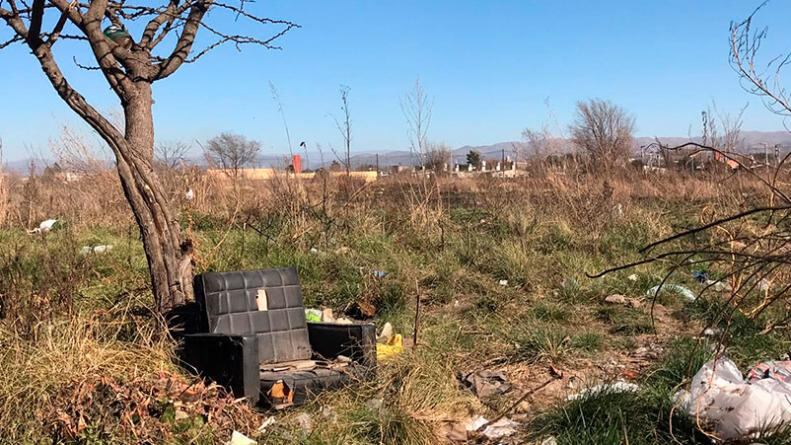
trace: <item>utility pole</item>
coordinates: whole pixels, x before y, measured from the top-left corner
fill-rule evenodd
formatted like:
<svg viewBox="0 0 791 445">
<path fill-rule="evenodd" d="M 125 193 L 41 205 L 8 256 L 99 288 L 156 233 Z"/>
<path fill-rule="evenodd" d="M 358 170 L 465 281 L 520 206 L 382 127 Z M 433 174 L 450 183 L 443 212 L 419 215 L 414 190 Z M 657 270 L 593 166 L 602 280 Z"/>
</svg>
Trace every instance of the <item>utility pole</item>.
<svg viewBox="0 0 791 445">
<path fill-rule="evenodd" d="M 380 154 L 376 153 L 376 163 L 377 179 L 380 175 L 380 168 L 379 159 L 379 155 Z"/>
</svg>

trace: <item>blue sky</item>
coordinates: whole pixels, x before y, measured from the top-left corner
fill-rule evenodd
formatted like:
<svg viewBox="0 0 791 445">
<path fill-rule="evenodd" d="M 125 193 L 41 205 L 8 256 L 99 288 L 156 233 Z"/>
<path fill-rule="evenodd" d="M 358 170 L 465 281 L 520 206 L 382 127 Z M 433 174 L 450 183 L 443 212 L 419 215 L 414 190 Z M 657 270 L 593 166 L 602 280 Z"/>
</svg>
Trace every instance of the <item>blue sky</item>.
<svg viewBox="0 0 791 445">
<path fill-rule="evenodd" d="M 697 131 L 700 111 L 715 99 L 720 110 L 734 112 L 750 101 L 743 128 L 751 130 L 782 130 L 782 121 L 739 87 L 737 77 L 728 65 L 728 24 L 749 14 L 758 2 L 729 0 L 609 1 L 465 1 L 461 0 L 345 1 L 260 0 L 250 8 L 272 17 L 292 20 L 302 25 L 279 41 L 281 52 L 249 47 L 239 54 L 232 46 L 220 49 L 155 86 L 156 137 L 162 141 L 206 139 L 222 131 L 233 131 L 260 140 L 268 153 L 285 153 L 287 148 L 281 120 L 268 85 L 271 81 L 279 91 L 294 141 L 340 147 L 341 140 L 331 115 L 339 113 L 339 85 L 349 85 L 353 125 L 353 150 L 361 151 L 404 149 L 408 144 L 406 124 L 399 101 L 418 76 L 434 102 L 430 139 L 456 147 L 517 140 L 525 127 L 538 128 L 547 123 L 564 129 L 573 118 L 575 101 L 595 97 L 610 99 L 636 115 L 638 136 L 684 135 Z M 8 160 L 27 157 L 30 152 L 46 155 L 50 141 L 57 138 L 64 124 L 89 132 L 59 100 L 25 47 L 18 45 L 0 52 L 0 132 Z M 103 111 L 117 111 L 117 102 L 98 73 L 79 71 L 72 61 L 74 44 L 64 44 L 56 54 L 73 84 Z M 791 11 L 791 2 L 774 1 L 758 16 L 759 23 L 771 27 L 765 53 L 768 58 L 791 47 L 791 34 L 782 31 Z M 269 30 L 214 16 L 222 26 L 246 32 Z M 76 49 L 78 60 L 88 62 L 87 54 Z"/>
</svg>

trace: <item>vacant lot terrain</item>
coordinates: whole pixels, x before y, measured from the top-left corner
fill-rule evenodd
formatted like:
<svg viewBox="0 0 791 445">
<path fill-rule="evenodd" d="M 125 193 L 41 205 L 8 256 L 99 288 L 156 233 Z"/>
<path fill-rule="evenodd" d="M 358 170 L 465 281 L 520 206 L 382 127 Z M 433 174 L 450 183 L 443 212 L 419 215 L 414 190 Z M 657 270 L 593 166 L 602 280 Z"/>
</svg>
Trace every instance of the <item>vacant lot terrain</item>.
<svg viewBox="0 0 791 445">
<path fill-rule="evenodd" d="M 521 426 L 506 442 L 539 443 L 553 435 L 559 444 L 611 444 L 710 443 L 693 422 L 673 410 L 672 396 L 720 346 L 741 366 L 780 357 L 790 346 L 783 328 L 764 329 L 786 316 L 784 307 L 746 316 L 728 309 L 728 291 L 710 291 L 693 303 L 668 290 L 651 299 L 645 293 L 675 271 L 666 281 L 700 291 L 692 272 L 705 271 L 714 281 L 726 271 L 715 265 L 656 261 L 591 279 L 587 275 L 641 258 L 637 251 L 650 242 L 765 200 L 764 187 L 747 174 L 647 175 L 630 172 L 605 175 L 539 170 L 514 179 L 386 178 L 369 184 L 338 178 L 229 182 L 194 171 L 164 172 L 183 227 L 194 239 L 198 272 L 295 265 L 299 270 L 307 306 L 362 313 L 379 325 L 389 322 L 410 341 L 405 352 L 382 363 L 376 380 L 322 395 L 308 406 L 276 414 L 255 412 L 178 367 L 173 344 L 152 315 L 146 263 L 139 235 L 112 173 L 99 170 L 70 183 L 46 176 L 11 183 L 6 223 L 0 231 L 0 439 L 12 443 L 64 441 L 70 443 L 222 443 L 236 430 L 265 443 L 346 444 L 429 444 L 445 442 L 454 425 L 479 415 L 491 419 L 504 412 Z M 460 383 L 460 376 L 479 370 L 502 372 L 510 390 L 481 399 Z M 637 392 L 599 394 L 566 402 L 566 397 L 598 383 L 622 380 L 640 385 Z M 50 233 L 30 235 L 25 231 L 49 217 L 60 221 Z M 675 242 L 686 248 L 710 237 L 727 236 L 723 230 Z M 417 300 L 422 305 L 416 345 L 412 345 Z M 85 254 L 84 246 L 113 245 L 110 251 Z M 513 406 L 519 398 L 547 381 L 547 385 Z M 780 432 L 766 443 L 789 443 Z M 194 200 L 182 198 L 187 187 L 194 190 Z M 271 414 L 275 422 L 258 429 Z M 745 228 L 743 220 L 728 233 Z"/>
</svg>

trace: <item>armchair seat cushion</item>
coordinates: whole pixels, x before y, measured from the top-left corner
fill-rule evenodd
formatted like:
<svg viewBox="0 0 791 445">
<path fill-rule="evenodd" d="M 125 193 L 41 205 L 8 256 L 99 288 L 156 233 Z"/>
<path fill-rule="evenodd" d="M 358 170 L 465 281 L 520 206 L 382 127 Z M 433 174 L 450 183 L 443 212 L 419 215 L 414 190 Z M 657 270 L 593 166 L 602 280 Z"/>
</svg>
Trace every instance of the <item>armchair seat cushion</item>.
<svg viewBox="0 0 791 445">
<path fill-rule="evenodd" d="M 261 391 L 261 403 L 272 405 L 271 399 L 268 395 L 273 386 L 279 382 L 283 382 L 293 394 L 293 405 L 303 405 L 311 396 L 324 390 L 339 388 L 349 382 L 352 376 L 348 369 L 315 368 L 310 370 L 260 371 Z"/>
</svg>

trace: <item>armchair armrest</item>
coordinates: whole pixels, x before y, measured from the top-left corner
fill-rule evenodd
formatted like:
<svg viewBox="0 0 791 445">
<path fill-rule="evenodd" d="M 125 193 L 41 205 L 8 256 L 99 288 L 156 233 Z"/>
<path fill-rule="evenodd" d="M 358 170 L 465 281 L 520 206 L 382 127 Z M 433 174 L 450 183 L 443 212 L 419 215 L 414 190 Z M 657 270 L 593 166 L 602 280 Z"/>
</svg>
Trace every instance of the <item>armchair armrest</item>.
<svg viewBox="0 0 791 445">
<path fill-rule="evenodd" d="M 353 361 L 363 366 L 366 370 L 373 371 L 376 366 L 376 333 L 375 326 L 371 323 L 344 324 L 322 323 L 307 323 L 309 339 L 312 350 L 322 358 L 333 359 L 340 355 L 348 357 Z"/>
<path fill-rule="evenodd" d="M 201 375 L 214 381 L 218 384 L 230 388 L 236 397 L 244 397 L 253 405 L 258 402 L 260 394 L 258 351 L 257 337 L 253 335 L 231 335 L 206 333 L 184 335 L 181 353 L 182 359 L 186 366 Z"/>
</svg>

